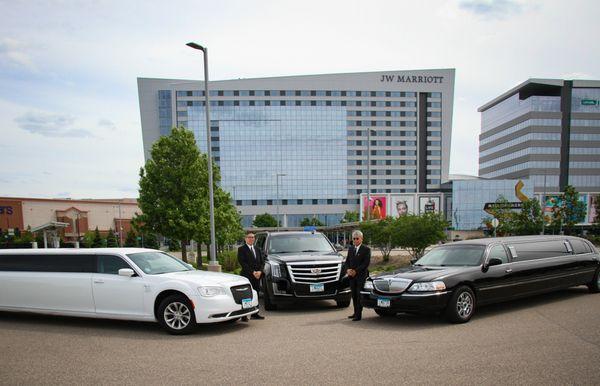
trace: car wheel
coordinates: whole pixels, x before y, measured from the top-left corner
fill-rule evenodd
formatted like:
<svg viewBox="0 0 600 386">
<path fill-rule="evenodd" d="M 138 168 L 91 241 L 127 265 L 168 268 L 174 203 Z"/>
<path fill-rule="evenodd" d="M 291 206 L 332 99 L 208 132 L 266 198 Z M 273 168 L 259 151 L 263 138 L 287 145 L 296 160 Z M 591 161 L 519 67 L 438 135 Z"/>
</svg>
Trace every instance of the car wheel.
<svg viewBox="0 0 600 386">
<path fill-rule="evenodd" d="M 396 315 L 396 312 L 390 310 L 378 309 L 374 309 L 378 316 L 379 315 L 381 317 L 391 317 Z"/>
<path fill-rule="evenodd" d="M 600 292 L 600 267 L 596 272 L 593 279 L 588 285 L 589 291 L 592 293 L 596 293 Z"/>
<path fill-rule="evenodd" d="M 337 308 L 346 308 L 350 306 L 351 299 L 336 299 L 336 304 Z"/>
<path fill-rule="evenodd" d="M 470 320 L 475 310 L 476 300 L 474 293 L 468 286 L 461 286 L 456 289 L 450 300 L 445 312 L 445 316 L 447 320 L 453 323 L 464 323 Z"/>
<path fill-rule="evenodd" d="M 179 295 L 166 297 L 160 304 L 158 310 L 158 320 L 162 327 L 169 333 L 175 335 L 181 335 L 191 333 L 196 327 L 196 321 L 193 308 L 189 300 L 185 296 Z"/>
</svg>

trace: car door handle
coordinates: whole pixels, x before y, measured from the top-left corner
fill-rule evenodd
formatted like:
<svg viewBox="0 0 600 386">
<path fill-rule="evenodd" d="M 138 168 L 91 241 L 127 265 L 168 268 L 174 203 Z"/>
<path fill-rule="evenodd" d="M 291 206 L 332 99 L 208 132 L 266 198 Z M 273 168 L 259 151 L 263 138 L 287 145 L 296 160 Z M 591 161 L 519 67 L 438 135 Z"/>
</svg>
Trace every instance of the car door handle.
<svg viewBox="0 0 600 386">
<path fill-rule="evenodd" d="M 513 270 L 510 268 L 509 268 L 504 271 L 507 273 L 511 273 Z"/>
<path fill-rule="evenodd" d="M 95 279 L 93 282 L 96 284 L 103 284 L 104 282 L 104 280 L 99 279 Z"/>
</svg>

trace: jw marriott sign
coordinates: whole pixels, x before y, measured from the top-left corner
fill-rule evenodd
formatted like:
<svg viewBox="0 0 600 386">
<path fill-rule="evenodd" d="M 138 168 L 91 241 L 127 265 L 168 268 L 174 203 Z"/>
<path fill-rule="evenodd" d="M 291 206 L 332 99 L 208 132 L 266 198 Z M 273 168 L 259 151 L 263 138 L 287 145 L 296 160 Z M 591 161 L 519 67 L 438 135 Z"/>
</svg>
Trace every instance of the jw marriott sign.
<svg viewBox="0 0 600 386">
<path fill-rule="evenodd" d="M 411 83 L 443 83 L 443 76 L 433 76 L 411 75 L 382 75 L 379 82 L 390 82 Z"/>
</svg>

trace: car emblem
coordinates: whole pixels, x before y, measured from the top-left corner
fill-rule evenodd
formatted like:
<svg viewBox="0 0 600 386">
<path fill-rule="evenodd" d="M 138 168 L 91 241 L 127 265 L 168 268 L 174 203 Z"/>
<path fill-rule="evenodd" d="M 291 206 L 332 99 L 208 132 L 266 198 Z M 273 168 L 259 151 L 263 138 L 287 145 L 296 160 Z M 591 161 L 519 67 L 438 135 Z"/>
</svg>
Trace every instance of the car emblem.
<svg viewBox="0 0 600 386">
<path fill-rule="evenodd" d="M 245 287 L 243 288 L 239 288 L 235 289 L 236 291 L 241 292 L 245 291 L 249 288 Z"/>
<path fill-rule="evenodd" d="M 315 274 L 317 274 L 321 273 L 321 268 L 311 268 L 311 272 Z"/>
</svg>

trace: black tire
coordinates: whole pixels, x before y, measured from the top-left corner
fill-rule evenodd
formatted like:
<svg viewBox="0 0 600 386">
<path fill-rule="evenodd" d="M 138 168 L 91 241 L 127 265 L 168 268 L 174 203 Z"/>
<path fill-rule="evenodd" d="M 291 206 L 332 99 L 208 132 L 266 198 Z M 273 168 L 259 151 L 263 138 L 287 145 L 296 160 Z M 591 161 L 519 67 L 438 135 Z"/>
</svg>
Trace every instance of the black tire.
<svg viewBox="0 0 600 386">
<path fill-rule="evenodd" d="M 392 317 L 396 315 L 397 313 L 393 311 L 389 310 L 379 309 L 374 309 L 375 312 L 381 317 Z"/>
<path fill-rule="evenodd" d="M 593 279 L 590 283 L 587 284 L 588 288 L 591 293 L 596 293 L 600 292 L 600 268 L 598 269 L 597 269 Z"/>
<path fill-rule="evenodd" d="M 160 325 L 169 333 L 173 335 L 181 335 L 188 334 L 194 331 L 196 327 L 196 321 L 194 311 L 189 299 L 182 295 L 174 295 L 166 298 L 159 304 L 157 318 Z"/>
<path fill-rule="evenodd" d="M 465 323 L 470 320 L 475 311 L 476 303 L 476 299 L 472 290 L 467 286 L 459 286 L 454 292 L 449 302 L 445 311 L 445 318 L 452 323 Z"/>
<path fill-rule="evenodd" d="M 350 306 L 351 299 L 336 299 L 336 304 L 337 308 L 346 308 Z"/>
</svg>

